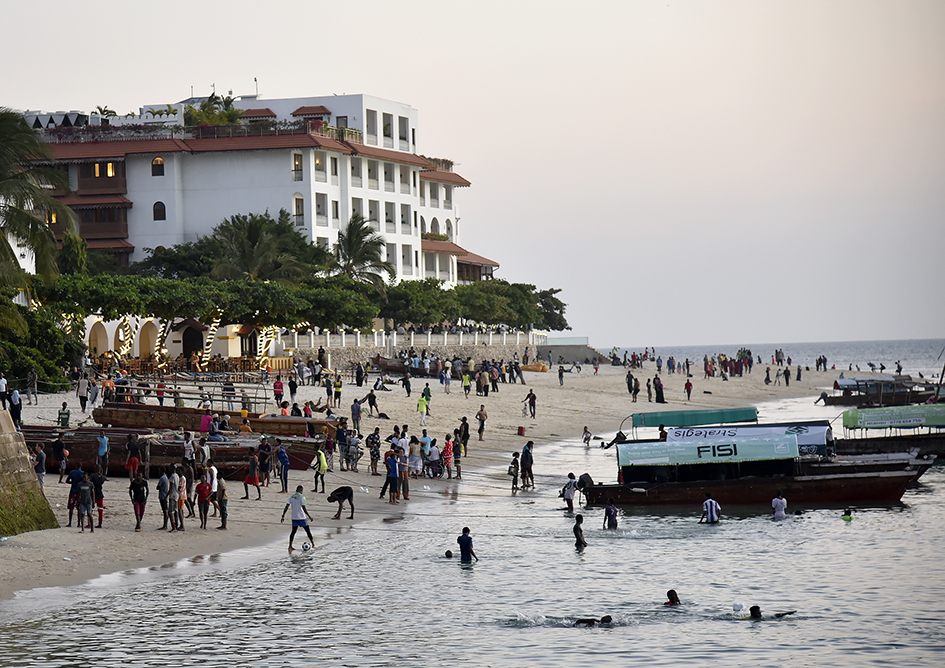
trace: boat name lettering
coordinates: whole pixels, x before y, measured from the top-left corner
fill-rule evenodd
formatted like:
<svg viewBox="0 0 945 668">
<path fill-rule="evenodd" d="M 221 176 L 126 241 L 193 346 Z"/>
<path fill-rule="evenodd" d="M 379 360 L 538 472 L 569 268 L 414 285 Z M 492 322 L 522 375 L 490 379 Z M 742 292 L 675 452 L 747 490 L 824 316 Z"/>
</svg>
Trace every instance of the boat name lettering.
<svg viewBox="0 0 945 668">
<path fill-rule="evenodd" d="M 679 429 L 673 430 L 673 435 L 674 439 L 704 438 L 717 437 L 735 437 L 738 433 L 737 427 L 731 428 L 701 429 Z"/>
<path fill-rule="evenodd" d="M 712 445 L 698 446 L 697 451 L 698 456 L 701 460 L 704 454 L 708 454 L 710 451 L 712 457 L 728 457 L 737 456 L 737 444 L 732 444 Z"/>
</svg>

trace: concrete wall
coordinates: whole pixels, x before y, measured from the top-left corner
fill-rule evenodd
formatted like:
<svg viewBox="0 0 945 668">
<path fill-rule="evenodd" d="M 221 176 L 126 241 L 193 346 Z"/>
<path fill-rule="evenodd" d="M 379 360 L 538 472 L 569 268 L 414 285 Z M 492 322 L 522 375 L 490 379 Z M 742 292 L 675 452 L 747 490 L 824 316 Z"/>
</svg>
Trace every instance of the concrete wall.
<svg viewBox="0 0 945 668">
<path fill-rule="evenodd" d="M 0 415 L 0 536 L 7 536 L 30 531 L 51 528 L 58 528 L 59 525 L 40 487 L 34 470 L 30 461 L 27 447 L 21 434 L 15 430 L 8 412 L 2 411 Z"/>
<path fill-rule="evenodd" d="M 595 357 L 604 357 L 605 363 L 609 364 L 609 358 L 603 353 L 585 345 L 567 345 L 557 346 L 551 344 L 547 345 L 539 345 L 538 348 L 541 358 L 547 363 L 548 359 L 549 349 L 553 356 L 555 364 L 561 355 L 567 363 L 576 362 L 583 364 L 585 359 L 591 360 Z"/>
<path fill-rule="evenodd" d="M 511 344 L 507 345 L 477 346 L 471 345 L 429 346 L 415 346 L 418 354 L 425 348 L 430 353 L 435 354 L 442 359 L 459 357 L 464 360 L 468 357 L 472 357 L 473 361 L 478 362 L 483 360 L 510 361 L 513 357 L 513 353 L 518 352 L 520 362 L 525 349 L 525 345 L 516 346 Z M 330 356 L 330 368 L 346 372 L 350 364 L 371 362 L 376 355 L 387 356 L 386 347 L 363 346 L 359 347 L 334 348 L 326 349 L 326 353 Z M 306 361 L 310 358 L 317 359 L 317 349 L 300 348 L 294 351 L 296 357 Z"/>
</svg>

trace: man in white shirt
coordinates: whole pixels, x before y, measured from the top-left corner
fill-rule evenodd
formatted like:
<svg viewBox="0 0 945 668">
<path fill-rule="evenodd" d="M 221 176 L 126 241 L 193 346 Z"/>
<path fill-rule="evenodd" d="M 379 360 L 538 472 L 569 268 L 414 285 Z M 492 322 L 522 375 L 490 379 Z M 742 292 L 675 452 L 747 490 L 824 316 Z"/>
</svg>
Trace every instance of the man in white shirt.
<svg viewBox="0 0 945 668">
<path fill-rule="evenodd" d="M 294 552 L 293 541 L 299 527 L 304 528 L 310 543 L 314 547 L 314 540 L 307 522 L 306 517 L 310 520 L 314 521 L 307 509 L 305 503 L 305 498 L 302 493 L 304 487 L 300 485 L 296 488 L 296 493 L 290 496 L 283 511 L 280 522 L 284 523 L 286 513 L 291 506 L 292 512 L 291 518 L 292 524 L 292 529 L 289 539 L 289 552 Z"/>
<path fill-rule="evenodd" d="M 703 512 L 699 523 L 707 523 L 711 524 L 719 522 L 721 509 L 719 504 L 713 499 L 710 492 L 706 492 L 705 496 L 705 500 L 703 504 Z"/>
</svg>

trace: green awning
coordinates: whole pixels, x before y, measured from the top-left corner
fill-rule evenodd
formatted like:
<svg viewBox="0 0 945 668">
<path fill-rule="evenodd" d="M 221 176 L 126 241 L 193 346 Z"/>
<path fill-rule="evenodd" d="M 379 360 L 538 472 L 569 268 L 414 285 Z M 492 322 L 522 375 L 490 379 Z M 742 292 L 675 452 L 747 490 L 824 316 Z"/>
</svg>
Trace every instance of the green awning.
<svg viewBox="0 0 945 668">
<path fill-rule="evenodd" d="M 799 457 L 797 438 L 792 434 L 782 434 L 763 436 L 749 436 L 734 438 L 715 438 L 696 441 L 626 443 L 617 445 L 618 466 L 650 466 L 740 462 L 762 460 L 791 459 Z"/>
<path fill-rule="evenodd" d="M 849 409 L 843 413 L 843 427 L 849 429 L 940 427 L 945 426 L 945 405 L 908 405 L 878 408 L 862 409 Z"/>
<path fill-rule="evenodd" d="M 757 421 L 757 410 L 754 406 L 744 408 L 722 409 L 679 411 L 668 411 L 632 414 L 633 427 L 658 427 L 661 423 L 668 428 Z"/>
</svg>

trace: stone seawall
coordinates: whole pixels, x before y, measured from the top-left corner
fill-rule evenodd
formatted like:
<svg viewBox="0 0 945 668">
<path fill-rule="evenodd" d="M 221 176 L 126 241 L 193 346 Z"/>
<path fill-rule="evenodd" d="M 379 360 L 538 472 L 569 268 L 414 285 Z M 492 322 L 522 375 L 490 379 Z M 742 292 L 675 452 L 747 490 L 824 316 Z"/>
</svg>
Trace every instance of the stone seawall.
<svg viewBox="0 0 945 668">
<path fill-rule="evenodd" d="M 458 356 L 462 359 L 470 357 L 477 362 L 487 359 L 504 360 L 509 361 L 517 351 L 520 362 L 527 345 L 479 345 L 465 344 L 463 345 L 448 345 L 415 346 L 415 350 L 420 353 L 424 350 L 439 357 L 452 359 Z M 376 355 L 387 356 L 386 347 L 361 346 L 360 347 L 330 348 L 325 351 L 329 355 L 331 368 L 345 371 L 358 362 L 370 363 Z M 305 361 L 317 358 L 317 349 L 299 348 L 294 351 L 295 356 Z M 529 346 L 530 353 L 534 356 L 534 346 Z"/>
<path fill-rule="evenodd" d="M 8 412 L 0 410 L 0 536 L 7 536 L 34 530 L 60 527 L 41 489 L 35 472 L 29 459 L 29 453 L 22 435 L 16 431 Z"/>
</svg>

